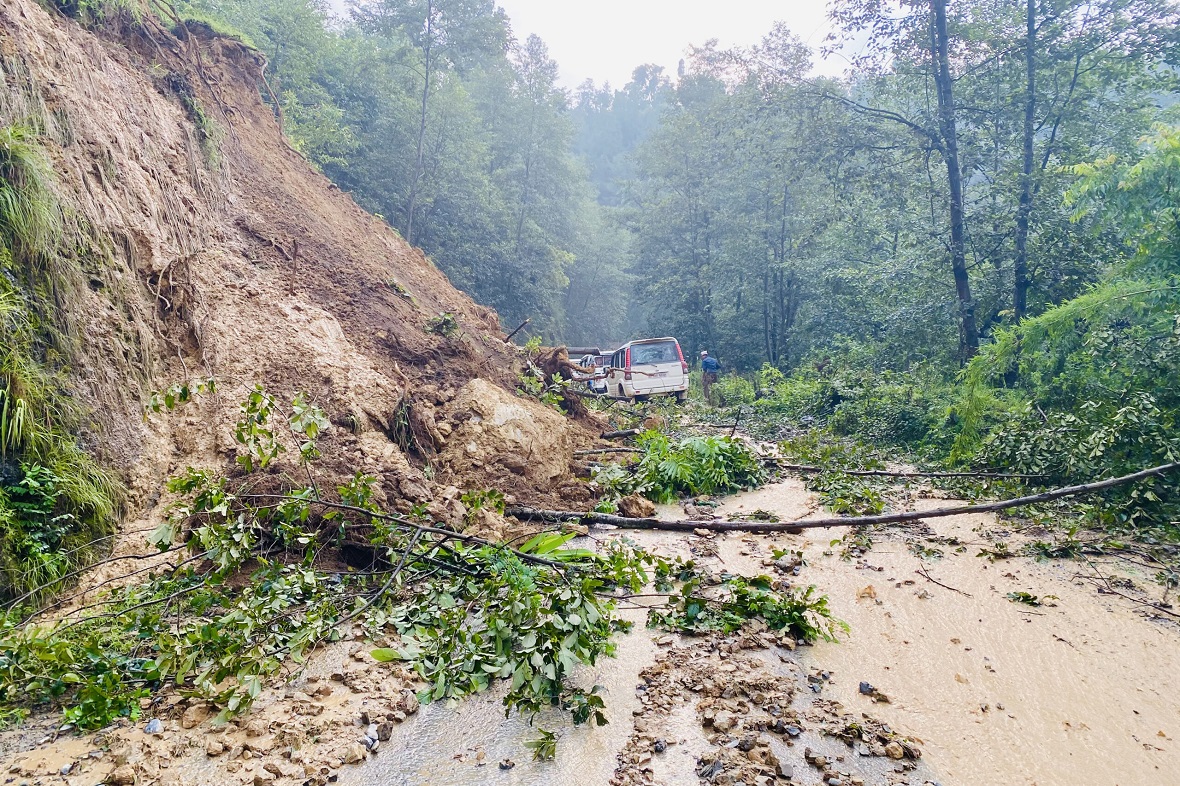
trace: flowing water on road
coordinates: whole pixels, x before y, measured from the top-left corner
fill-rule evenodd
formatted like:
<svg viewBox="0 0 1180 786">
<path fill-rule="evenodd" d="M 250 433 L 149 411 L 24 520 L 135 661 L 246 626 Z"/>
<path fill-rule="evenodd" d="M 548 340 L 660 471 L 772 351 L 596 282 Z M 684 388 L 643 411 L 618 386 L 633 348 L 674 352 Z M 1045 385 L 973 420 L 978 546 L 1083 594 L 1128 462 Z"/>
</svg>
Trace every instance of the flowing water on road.
<svg viewBox="0 0 1180 786">
<path fill-rule="evenodd" d="M 839 642 L 800 649 L 794 657 L 803 669 L 780 668 L 782 680 L 799 680 L 803 672 L 830 672 L 820 691 L 855 715 L 864 712 L 922 741 L 922 766 L 917 774 L 897 776 L 886 758 L 855 762 L 867 783 L 924 782 L 981 786 L 1108 784 L 1150 786 L 1180 782 L 1180 694 L 1174 687 L 1180 668 L 1180 634 L 1175 626 L 1147 619 L 1122 598 L 1097 594 L 1094 584 L 1074 577 L 1111 569 L 1070 561 L 1038 563 L 1024 557 L 994 562 L 975 556 L 985 542 L 979 530 L 996 527 L 994 518 L 983 514 L 928 520 L 928 526 L 874 533 L 874 547 L 858 558 L 841 559 L 842 546 L 830 544 L 847 530 L 812 530 L 803 535 L 722 535 L 715 539 L 722 565 L 737 572 L 767 572 L 771 546 L 805 552 L 806 563 L 797 582 L 816 585 L 830 597 L 832 611 L 852 628 Z M 554 762 L 533 763 L 523 745 L 537 730 L 518 717 L 504 720 L 499 694 L 467 701 L 454 708 L 431 706 L 402 726 L 372 763 L 340 773 L 344 786 L 453 786 L 488 783 L 558 786 L 608 783 L 640 702 L 634 689 L 640 672 L 658 651 L 640 616 L 634 632 L 620 639 L 618 656 L 582 673 L 581 682 L 605 685 L 611 723 L 603 729 L 573 729 L 557 712 L 537 718 L 535 726 L 562 729 Z M 708 748 L 695 710 L 688 703 L 669 714 L 660 733 L 681 742 L 650 764 L 654 782 L 671 786 L 696 784 L 697 757 Z M 788 480 L 728 499 L 719 513 L 749 513 L 760 508 L 791 520 L 817 508 L 800 481 Z M 665 553 L 687 555 L 694 535 L 640 532 L 628 536 Z M 808 734 L 800 741 L 833 757 L 850 751 L 843 743 Z M 1016 590 L 1049 599 L 1035 608 L 1007 599 Z M 857 690 L 865 680 L 890 699 L 877 703 Z M 818 783 L 816 770 L 796 766 L 795 783 Z M 775 739 L 776 751 L 783 760 L 799 755 Z M 919 499 L 913 503 L 930 509 L 943 502 Z M 678 518 L 678 509 L 665 507 L 659 515 Z M 498 771 L 502 759 L 513 759 L 513 769 Z M 907 541 L 925 543 L 921 558 Z M 1151 589 L 1147 577 L 1137 576 L 1139 585 Z M 816 698 L 808 691 L 800 691 L 803 702 Z"/>
</svg>

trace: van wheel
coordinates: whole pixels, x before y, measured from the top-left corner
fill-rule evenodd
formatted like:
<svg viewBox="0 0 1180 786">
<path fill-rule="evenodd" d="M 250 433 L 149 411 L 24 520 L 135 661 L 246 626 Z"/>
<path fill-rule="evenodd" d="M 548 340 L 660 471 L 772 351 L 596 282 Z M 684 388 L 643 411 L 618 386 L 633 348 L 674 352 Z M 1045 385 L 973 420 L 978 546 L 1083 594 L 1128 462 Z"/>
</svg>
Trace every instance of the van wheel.
<svg viewBox="0 0 1180 786">
<path fill-rule="evenodd" d="M 678 391 L 675 395 L 675 399 L 677 403 L 682 404 L 686 402 L 688 397 L 687 391 Z"/>
<path fill-rule="evenodd" d="M 625 399 L 627 398 L 625 394 L 623 386 L 620 384 L 618 387 L 618 399 Z"/>
</svg>

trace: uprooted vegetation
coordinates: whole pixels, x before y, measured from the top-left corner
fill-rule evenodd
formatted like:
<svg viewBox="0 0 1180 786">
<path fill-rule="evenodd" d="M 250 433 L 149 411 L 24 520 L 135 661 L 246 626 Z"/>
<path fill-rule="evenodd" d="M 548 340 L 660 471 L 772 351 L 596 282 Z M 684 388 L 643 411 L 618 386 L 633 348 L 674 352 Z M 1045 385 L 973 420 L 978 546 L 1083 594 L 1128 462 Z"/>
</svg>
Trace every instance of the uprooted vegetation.
<svg viewBox="0 0 1180 786">
<path fill-rule="evenodd" d="M 690 436 L 677 439 L 650 428 L 638 436 L 640 455 L 637 462 L 608 464 L 595 469 L 593 479 L 602 496 L 599 509 L 605 512 L 615 509 L 620 498 L 633 494 L 639 494 L 655 502 L 668 503 L 686 496 L 725 494 L 759 486 L 765 481 L 767 474 L 757 454 L 742 440 L 725 436 Z"/>
<path fill-rule="evenodd" d="M 456 698 L 483 690 L 497 679 L 511 680 L 505 708 L 532 714 L 551 704 L 569 708 L 576 722 L 601 721 L 602 697 L 569 685 L 572 669 L 613 653 L 612 635 L 627 626 L 615 615 L 617 605 L 652 582 L 673 592 L 668 607 L 652 610 L 650 624 L 686 631 L 734 630 L 749 618 L 809 640 L 837 632 L 824 598 L 758 578 L 729 577 L 707 590 L 695 566 L 663 559 L 620 539 L 600 552 L 566 547 L 576 532 L 541 532 L 515 548 L 446 527 L 419 508 L 402 515 L 385 510 L 375 501 L 374 478 L 360 473 L 329 492 L 314 475 L 321 456 L 317 440 L 329 426 L 323 411 L 300 395 L 285 412 L 267 391 L 257 387 L 242 404 L 234 432 L 238 447 L 234 469 L 224 473 L 190 467 L 167 483 L 173 498 L 167 519 L 149 538 L 159 551 L 117 558 L 148 565 L 108 579 L 84 593 L 94 599 L 53 620 L 54 610 L 76 599 L 68 596 L 44 605 L 31 602 L 44 586 L 7 608 L 0 659 L 0 700 L 6 712 L 61 707 L 66 721 L 82 729 L 100 728 L 120 717 L 138 717 L 141 699 L 173 684 L 216 705 L 224 718 L 245 711 L 270 679 L 298 670 L 315 647 L 336 639 L 346 624 L 363 626 L 372 640 L 387 644 L 372 651 L 377 660 L 401 659 L 423 679 L 422 701 Z"/>
</svg>

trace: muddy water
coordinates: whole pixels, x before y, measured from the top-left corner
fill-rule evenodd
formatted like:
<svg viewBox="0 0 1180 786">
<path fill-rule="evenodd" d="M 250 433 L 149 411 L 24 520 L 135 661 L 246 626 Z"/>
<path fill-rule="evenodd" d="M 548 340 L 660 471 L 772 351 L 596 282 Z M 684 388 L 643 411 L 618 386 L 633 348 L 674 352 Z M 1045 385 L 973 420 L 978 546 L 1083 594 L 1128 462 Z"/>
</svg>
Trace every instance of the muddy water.
<svg viewBox="0 0 1180 786">
<path fill-rule="evenodd" d="M 1139 617 L 1125 600 L 1097 595 L 1092 584 L 1076 583 L 1073 575 L 1087 566 L 1072 562 L 1040 564 L 1021 558 L 993 563 L 975 556 L 983 540 L 976 528 L 995 526 L 994 518 L 980 515 L 928 521 L 936 533 L 971 543 L 962 552 L 941 544 L 942 557 L 921 559 L 908 548 L 904 529 L 875 534 L 875 545 L 862 560 L 844 561 L 829 543 L 846 532 L 820 529 L 801 536 L 718 536 L 720 562 L 738 572 L 766 572 L 771 546 L 804 550 L 807 564 L 797 581 L 815 584 L 830 597 L 833 612 L 852 626 L 840 643 L 803 648 L 798 655 L 804 670 L 828 670 L 821 697 L 840 701 L 851 714 L 865 712 L 922 741 L 922 775 L 910 781 L 977 786 L 1180 785 L 1180 690 L 1180 631 Z M 610 725 L 599 729 L 573 728 L 562 712 L 546 713 L 534 725 L 559 731 L 555 761 L 534 763 L 524 745 L 537 731 L 517 716 L 505 720 L 498 692 L 451 707 L 432 705 L 401 726 L 372 762 L 340 772 L 344 786 L 464 786 L 489 783 L 565 786 L 608 783 L 632 726 L 632 712 L 641 706 L 634 690 L 640 671 L 653 661 L 657 648 L 635 610 L 636 630 L 619 641 L 618 656 L 578 675 L 579 684 L 605 686 Z M 663 722 L 663 732 L 680 743 L 652 761 L 654 783 L 670 786 L 696 785 L 695 762 L 709 747 L 692 704 L 685 704 Z M 723 513 L 774 512 L 786 519 L 805 516 L 817 508 L 801 482 L 790 480 L 727 500 Z M 688 556 L 692 536 L 637 531 L 627 536 L 664 553 Z M 833 757 L 849 753 L 843 743 L 808 733 L 791 752 L 775 741 L 781 760 L 799 759 L 802 744 Z M 855 762 L 869 783 L 896 783 L 887 758 Z M 1058 598 L 1036 609 L 1009 601 L 1004 595 L 1016 590 Z M 888 696 L 891 703 L 875 703 L 857 691 L 863 679 Z M 816 773 L 798 762 L 796 782 L 811 783 Z M 954 591 L 914 574 L 919 568 Z M 675 518 L 680 510 L 667 506 L 659 514 Z M 506 758 L 516 765 L 505 772 L 497 767 Z M 798 678 L 790 669 L 782 669 L 783 680 Z M 803 690 L 802 703 L 818 698 Z M 920 500 L 916 505 L 937 506 L 938 501 Z"/>
<path fill-rule="evenodd" d="M 841 559 L 829 543 L 844 532 L 820 529 L 804 535 L 765 539 L 726 537 L 720 550 L 725 563 L 748 569 L 759 566 L 755 556 L 773 544 L 803 549 L 808 563 L 799 581 L 816 584 L 829 595 L 834 613 L 852 626 L 842 642 L 804 649 L 804 665 L 832 671 L 835 679 L 824 691 L 853 711 L 865 711 L 924 741 L 924 759 L 946 782 L 980 786 L 1110 784 L 1122 786 L 1180 784 L 1180 632 L 1136 614 L 1127 600 L 1097 594 L 1093 584 L 1076 581 L 1073 575 L 1089 567 L 1076 561 L 1041 564 L 1021 558 L 993 563 L 977 557 L 977 544 L 957 554 L 953 546 L 935 546 L 945 553 L 940 559 L 919 560 L 898 533 L 882 535 L 862 562 L 883 572 Z M 791 482 L 732 500 L 725 509 L 760 507 L 787 515 L 806 508 L 801 485 Z M 993 517 L 982 515 L 928 520 L 935 532 L 979 544 L 978 528 L 995 526 Z M 1031 608 L 1005 598 L 1012 591 L 1058 596 L 1053 605 Z M 857 690 L 862 679 L 887 695 L 892 703 L 874 703 Z M 958 592 L 937 585 L 914 573 L 918 569 Z M 935 507 L 942 503 L 925 499 L 918 506 Z"/>
<path fill-rule="evenodd" d="M 622 615 L 636 623 L 631 633 L 618 639 L 616 657 L 603 659 L 596 666 L 583 668 L 574 681 L 585 688 L 602 685 L 609 723 L 603 728 L 572 727 L 567 713 L 554 709 L 540 714 L 531 725 L 516 713 L 506 719 L 502 699 L 507 686 L 464 701 L 455 706 L 425 705 L 416 716 L 399 726 L 390 740 L 381 744 L 377 756 L 362 767 L 341 771 L 339 783 L 343 786 L 473 786 L 494 780 L 498 785 L 575 786 L 582 784 L 607 784 L 616 768 L 616 756 L 632 730 L 632 712 L 641 706 L 635 690 L 639 672 L 653 661 L 656 648 L 644 625 L 645 613 L 630 610 Z M 538 736 L 537 727 L 558 732 L 557 756 L 551 762 L 535 762 L 524 743 Z M 500 761 L 512 761 L 511 769 L 500 771 Z"/>
</svg>

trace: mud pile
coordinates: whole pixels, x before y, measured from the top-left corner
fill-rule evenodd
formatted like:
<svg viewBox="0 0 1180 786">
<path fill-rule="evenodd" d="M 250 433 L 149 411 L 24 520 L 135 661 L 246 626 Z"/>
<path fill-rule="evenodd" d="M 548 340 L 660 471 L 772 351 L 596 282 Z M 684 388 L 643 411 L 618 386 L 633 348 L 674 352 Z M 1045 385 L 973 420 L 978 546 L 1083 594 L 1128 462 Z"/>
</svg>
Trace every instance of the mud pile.
<svg viewBox="0 0 1180 786">
<path fill-rule="evenodd" d="M 67 313 L 79 342 L 72 369 L 79 397 L 95 412 L 89 442 L 104 462 L 121 470 L 130 487 L 133 517 L 152 507 L 164 478 L 185 465 L 225 466 L 235 449 L 229 426 L 245 393 L 259 383 L 283 402 L 302 390 L 323 407 L 337 426 L 320 448 L 337 460 L 328 473 L 362 470 L 380 477 L 388 499 L 437 504 L 452 517 L 460 515 L 453 490 L 498 477 L 487 465 L 506 467 L 517 498 L 542 501 L 569 479 L 568 448 L 589 440 L 589 432 L 536 402 L 514 397 L 518 351 L 505 343 L 495 314 L 457 291 L 429 259 L 319 174 L 283 138 L 275 112 L 262 101 L 265 61 L 258 52 L 196 24 L 171 30 L 157 19 L 114 18 L 99 35 L 28 0 L 0 2 L 0 122 L 33 126 L 55 167 L 57 196 L 87 246 L 62 286 L 70 293 Z M 151 390 L 198 377 L 215 377 L 220 390 L 174 413 L 142 420 L 142 407 Z"/>
</svg>

